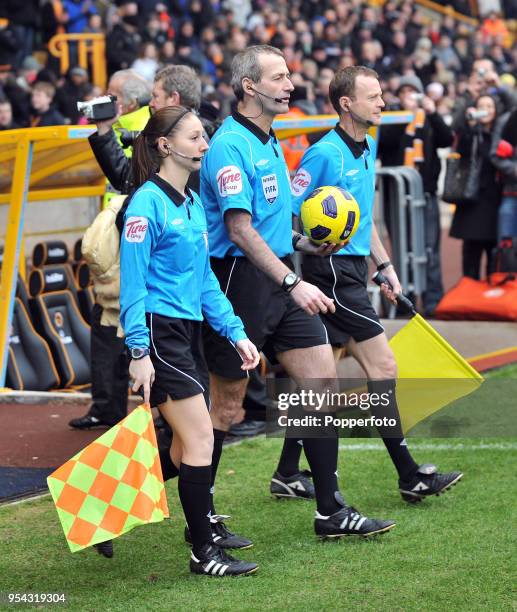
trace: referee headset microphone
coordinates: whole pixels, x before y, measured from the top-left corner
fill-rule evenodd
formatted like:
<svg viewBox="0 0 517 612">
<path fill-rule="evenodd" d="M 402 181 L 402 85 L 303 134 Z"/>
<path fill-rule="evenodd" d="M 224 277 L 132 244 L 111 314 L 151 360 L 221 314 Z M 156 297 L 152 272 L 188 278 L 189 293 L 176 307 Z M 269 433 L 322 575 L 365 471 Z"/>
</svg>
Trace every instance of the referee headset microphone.
<svg viewBox="0 0 517 612">
<path fill-rule="evenodd" d="M 348 112 L 354 122 L 361 123 L 369 127 L 372 127 L 376 124 L 370 120 L 362 117 L 353 111 L 351 109 L 349 103 L 345 108 L 346 112 Z"/>
<path fill-rule="evenodd" d="M 286 98 L 280 98 L 274 97 L 264 93 L 250 86 L 249 89 L 250 89 L 254 92 L 269 99 L 273 100 L 277 103 L 283 103 L 285 99 Z"/>
<path fill-rule="evenodd" d="M 172 152 L 173 153 L 183 158 L 191 161 L 198 162 L 202 161 L 202 157 L 192 157 L 184 154 L 171 148 L 171 146 L 167 143 L 163 146 L 167 151 L 169 156 Z M 172 129 L 183 117 L 191 112 L 190 108 L 185 110 L 178 118 L 176 118 L 173 122 L 167 133 L 169 133 Z"/>
<path fill-rule="evenodd" d="M 271 96 L 260 91 L 251 86 L 248 86 L 248 90 L 252 91 L 259 95 L 258 99 L 261 105 L 261 109 L 259 114 L 255 116 L 250 116 L 242 115 L 248 119 L 257 119 L 263 114 L 264 110 L 264 106 L 262 100 L 259 96 L 263 96 L 276 102 L 277 103 L 283 103 L 285 98 L 280 98 Z"/>
<path fill-rule="evenodd" d="M 202 157 L 192 157 L 185 155 L 182 153 L 178 151 L 172 149 L 169 144 L 166 144 L 165 147 L 169 154 L 173 153 L 185 159 L 192 160 L 190 161 L 198 162 L 202 161 Z"/>
<path fill-rule="evenodd" d="M 344 107 L 345 111 L 349 113 L 352 120 L 352 126 L 354 131 L 354 135 L 356 134 L 355 123 L 361 123 L 369 128 L 375 125 L 371 120 L 362 117 L 353 111 L 352 110 L 349 103 Z M 362 156 L 365 164 L 365 168 L 368 169 L 368 162 L 367 162 L 364 150 L 363 151 Z"/>
</svg>

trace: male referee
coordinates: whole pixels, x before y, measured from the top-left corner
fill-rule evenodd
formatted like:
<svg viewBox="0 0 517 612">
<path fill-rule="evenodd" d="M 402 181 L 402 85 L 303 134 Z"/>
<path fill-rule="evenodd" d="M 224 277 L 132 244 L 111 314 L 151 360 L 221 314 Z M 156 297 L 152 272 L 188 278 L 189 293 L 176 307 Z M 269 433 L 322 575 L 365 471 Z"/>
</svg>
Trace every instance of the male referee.
<svg viewBox="0 0 517 612">
<path fill-rule="evenodd" d="M 336 353 L 345 344 L 348 353 L 355 357 L 366 373 L 370 393 L 388 393 L 391 400 L 387 408 L 371 408 L 375 416 L 400 420 L 395 391 L 397 372 L 396 362 L 383 328 L 369 300 L 366 287 L 368 270 L 366 257 L 370 257 L 392 286 L 383 285 L 382 290 L 392 302 L 401 291 L 398 277 L 381 242 L 373 221 L 376 143 L 367 133 L 369 128 L 380 124 L 384 104 L 377 73 L 367 67 L 353 66 L 338 71 L 330 83 L 329 98 L 339 117 L 337 126 L 306 151 L 292 183 L 294 214 L 298 215 L 303 201 L 317 186 L 334 185 L 350 192 L 358 202 L 361 214 L 359 227 L 352 241 L 338 252 L 327 257 L 304 255 L 302 269 L 304 279 L 316 285 L 335 302 L 336 310 L 321 315 Z M 385 428 L 377 429 L 399 474 L 399 490 L 404 500 L 411 502 L 419 501 L 428 496 L 442 493 L 458 482 L 463 474 L 459 472 L 441 474 L 433 464 L 417 465 L 408 449 L 399 426 L 395 431 Z M 291 454 L 299 452 L 294 445 Z"/>
<path fill-rule="evenodd" d="M 302 280 L 292 270 L 292 208 L 289 176 L 281 148 L 271 128 L 275 115 L 287 112 L 293 87 L 283 54 L 273 46 L 251 46 L 235 56 L 232 63 L 232 86 L 238 102 L 238 110 L 225 120 L 211 141 L 210 149 L 204 158 L 201 173 L 201 194 L 207 217 L 212 267 L 224 291 L 257 347 L 277 359 L 292 378 L 300 385 L 304 379 L 336 379 L 336 369 L 324 326 L 317 313 L 335 312 L 334 301 L 313 285 Z M 338 439 L 334 430 L 330 436 L 303 439 L 304 448 L 314 479 L 317 507 L 315 531 L 321 537 L 364 536 L 387 531 L 394 526 L 394 522 L 367 518 L 345 503 L 338 489 L 337 476 Z M 241 369 L 241 360 L 233 346 L 208 328 L 204 338 L 205 353 L 210 373 L 211 415 L 214 428 L 219 432 L 215 440 L 224 437 L 242 403 L 247 383 L 246 375 Z M 304 237 L 297 245 L 313 253 L 327 254 L 333 252 L 333 246 L 316 248 Z"/>
</svg>

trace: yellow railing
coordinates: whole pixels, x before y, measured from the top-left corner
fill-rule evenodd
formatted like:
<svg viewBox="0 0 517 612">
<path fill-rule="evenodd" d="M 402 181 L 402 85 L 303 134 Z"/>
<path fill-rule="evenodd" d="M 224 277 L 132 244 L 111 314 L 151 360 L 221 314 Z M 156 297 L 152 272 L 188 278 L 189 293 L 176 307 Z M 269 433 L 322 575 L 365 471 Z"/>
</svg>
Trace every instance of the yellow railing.
<svg viewBox="0 0 517 612">
<path fill-rule="evenodd" d="M 444 6 L 430 0 L 415 0 L 416 4 L 420 5 L 428 9 L 439 13 L 446 16 L 452 16 L 456 20 L 465 23 L 474 27 L 478 27 L 479 23 L 478 19 L 466 16 L 463 14 L 456 11 L 450 6 Z M 474 0 L 470 0 L 471 8 L 477 12 L 477 2 Z"/>
<path fill-rule="evenodd" d="M 479 26 L 479 23 L 477 19 L 467 16 L 454 10 L 451 5 L 445 6 L 431 0 L 415 0 L 415 3 L 428 9 L 439 13 L 446 16 L 452 16 L 457 20 L 475 27 Z M 470 5 L 472 14 L 479 14 L 478 5 L 477 0 L 470 0 Z M 369 4 L 376 7 L 383 6 L 387 0 L 369 0 Z"/>
<path fill-rule="evenodd" d="M 75 197 L 100 196 L 105 193 L 105 180 L 86 139 L 95 128 L 78 126 L 59 126 L 31 128 L 0 132 L 0 205 L 9 205 L 5 233 L 4 253 L 0 283 L 0 390 L 4 385 L 8 352 L 9 332 L 11 322 L 18 269 L 23 273 L 24 264 L 23 239 L 25 208 L 28 201 L 41 200 L 70 199 Z"/>
<path fill-rule="evenodd" d="M 88 71 L 90 63 L 92 68 L 92 84 L 99 86 L 103 91 L 106 87 L 107 75 L 105 49 L 105 38 L 104 34 L 58 34 L 51 38 L 48 44 L 48 49 L 49 53 L 60 60 L 60 71 L 64 75 L 70 66 L 70 42 L 77 43 L 78 65 Z"/>
</svg>

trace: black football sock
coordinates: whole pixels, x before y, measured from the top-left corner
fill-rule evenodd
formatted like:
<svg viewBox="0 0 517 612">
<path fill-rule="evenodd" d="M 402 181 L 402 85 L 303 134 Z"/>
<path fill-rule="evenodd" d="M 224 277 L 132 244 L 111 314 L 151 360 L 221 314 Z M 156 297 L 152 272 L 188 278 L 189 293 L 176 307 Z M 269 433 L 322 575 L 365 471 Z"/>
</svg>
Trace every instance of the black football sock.
<svg viewBox="0 0 517 612">
<path fill-rule="evenodd" d="M 277 469 L 277 470 L 282 476 L 287 477 L 294 475 L 300 471 L 299 462 L 303 446 L 300 440 L 293 438 L 285 437 L 283 446 Z"/>
<path fill-rule="evenodd" d="M 336 501 L 336 492 L 340 497 L 337 476 L 338 440 L 337 433 L 334 431 L 334 435 L 329 435 L 325 437 L 315 438 L 303 438 L 303 448 L 311 470 L 314 483 L 318 512 L 325 516 L 331 515 L 341 509 L 341 505 Z"/>
<path fill-rule="evenodd" d="M 210 486 L 210 508 L 212 516 L 216 514 L 214 503 L 214 495 L 215 481 L 218 468 L 222 452 L 223 444 L 226 434 L 225 430 L 213 429 L 214 442 L 211 468 L 212 466 L 212 472 Z"/>
<path fill-rule="evenodd" d="M 211 466 L 191 466 L 181 462 L 179 471 L 178 492 L 190 533 L 192 539 L 194 555 L 198 555 L 202 547 L 208 543 L 212 543 L 212 535 L 209 517 L 209 497 L 211 473 Z"/>
<path fill-rule="evenodd" d="M 393 419 L 397 423 L 395 427 L 385 426 L 381 426 L 377 427 L 378 432 L 382 439 L 397 471 L 400 479 L 407 480 L 414 476 L 418 470 L 418 466 L 412 457 L 407 447 L 405 439 L 403 435 L 402 430 L 396 396 L 396 379 L 387 379 L 385 380 L 374 380 L 368 381 L 368 390 L 370 394 L 376 393 L 381 397 L 386 397 L 388 400 L 386 405 L 371 406 L 370 410 L 373 416 L 379 418 Z"/>
<path fill-rule="evenodd" d="M 179 475 L 179 470 L 172 461 L 170 454 L 170 450 L 166 448 L 160 448 L 159 453 L 163 476 L 163 480 L 166 481 L 174 478 Z"/>
</svg>

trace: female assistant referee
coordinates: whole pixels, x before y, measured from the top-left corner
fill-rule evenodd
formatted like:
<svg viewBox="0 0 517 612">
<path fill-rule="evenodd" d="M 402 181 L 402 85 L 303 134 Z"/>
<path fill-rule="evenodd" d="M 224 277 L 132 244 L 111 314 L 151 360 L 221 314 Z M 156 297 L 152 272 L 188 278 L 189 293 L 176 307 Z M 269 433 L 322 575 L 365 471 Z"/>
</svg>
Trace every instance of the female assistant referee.
<svg viewBox="0 0 517 612">
<path fill-rule="evenodd" d="M 190 173 L 199 169 L 203 155 L 208 148 L 200 121 L 193 112 L 183 107 L 167 107 L 154 114 L 136 141 L 132 161 L 137 189 L 132 196 L 124 216 L 124 227 L 121 242 L 121 320 L 131 358 L 129 371 L 136 391 L 142 387 L 145 402 L 157 406 L 174 433 L 170 457 L 179 470 L 179 495 L 193 543 L 190 568 L 193 573 L 218 576 L 250 574 L 256 571 L 258 565 L 234 559 L 213 543 L 209 517 L 209 500 L 213 438 L 212 426 L 204 395 L 208 378 L 204 361 L 199 350 L 201 323 L 204 316 L 215 330 L 233 344 L 243 360 L 242 368 L 248 370 L 257 366 L 259 358 L 256 347 L 247 339 L 241 320 L 234 313 L 210 267 L 205 213 L 199 197 L 186 186 Z"/>
</svg>

